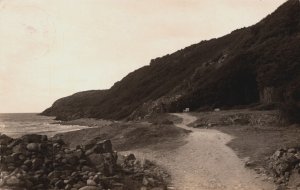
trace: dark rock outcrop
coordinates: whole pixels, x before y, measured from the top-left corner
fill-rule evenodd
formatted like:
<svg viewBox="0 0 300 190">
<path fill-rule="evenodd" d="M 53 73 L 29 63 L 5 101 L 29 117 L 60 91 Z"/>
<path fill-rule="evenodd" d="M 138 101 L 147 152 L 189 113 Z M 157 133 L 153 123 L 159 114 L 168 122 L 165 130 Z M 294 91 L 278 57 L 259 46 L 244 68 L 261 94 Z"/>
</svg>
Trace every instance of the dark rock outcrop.
<svg viewBox="0 0 300 190">
<path fill-rule="evenodd" d="M 288 149 L 280 149 L 278 150 L 267 160 L 268 164 L 268 170 L 270 171 L 270 175 L 274 178 L 274 182 L 283 188 L 283 187 L 287 186 L 291 177 L 296 175 L 293 173 L 300 173 L 300 149 L 298 148 L 290 148 Z M 299 179 L 297 184 L 292 184 L 296 187 L 300 187 L 300 183 Z"/>
<path fill-rule="evenodd" d="M 86 190 L 111 189 L 113 190 L 138 189 L 144 186 L 149 189 L 156 188 L 164 189 L 168 175 L 152 163 L 148 161 L 143 163 L 136 159 L 134 155 L 125 156 L 119 155 L 112 148 L 111 140 L 105 140 L 95 139 L 90 141 L 88 145 L 84 146 L 77 146 L 77 148 L 71 149 L 60 139 L 49 139 L 41 135 L 26 135 L 17 139 L 13 139 L 5 135 L 0 135 L 0 189 L 23 189 L 32 190 L 45 189 Z M 143 183 L 145 179 L 152 182 L 147 184 Z"/>
</svg>

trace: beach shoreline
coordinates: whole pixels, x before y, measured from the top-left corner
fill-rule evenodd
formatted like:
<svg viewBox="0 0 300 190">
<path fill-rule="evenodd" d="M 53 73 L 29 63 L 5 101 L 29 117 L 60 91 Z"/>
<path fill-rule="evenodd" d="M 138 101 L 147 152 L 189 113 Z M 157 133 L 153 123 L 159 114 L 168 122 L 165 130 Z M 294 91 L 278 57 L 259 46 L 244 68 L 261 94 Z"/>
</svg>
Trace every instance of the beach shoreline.
<svg viewBox="0 0 300 190">
<path fill-rule="evenodd" d="M 273 111 L 227 110 L 228 111 L 212 112 L 189 113 L 199 119 L 188 126 L 191 127 L 202 128 L 205 130 L 216 130 L 223 134 L 227 134 L 231 136 L 231 140 L 225 144 L 232 149 L 242 162 L 259 176 L 267 179 L 268 181 L 273 179 L 268 178 L 266 165 L 269 163 L 265 159 L 270 157 L 275 151 L 283 146 L 288 148 L 299 145 L 299 141 L 297 135 L 300 129 L 296 127 L 289 127 L 285 128 L 278 126 L 277 116 L 277 112 Z M 103 140 L 110 139 L 113 144 L 116 151 L 121 152 L 133 152 L 137 155 L 149 155 L 144 157 L 151 159 L 153 155 L 174 150 L 174 151 L 186 146 L 193 129 L 187 128 L 179 128 L 175 126 L 183 121 L 181 119 L 170 114 L 159 114 L 147 120 L 133 121 L 112 121 L 83 118 L 78 120 L 58 122 L 61 126 L 68 125 L 76 125 L 85 126 L 86 128 L 80 130 L 72 131 L 57 134 L 52 138 L 61 139 L 71 148 L 75 148 L 78 145 L 82 145 L 92 139 L 97 138 Z M 261 123 L 252 122 L 252 118 L 257 118 Z M 154 162 L 160 163 L 160 159 L 153 159 Z M 263 142 L 266 146 L 260 146 Z M 164 169 L 164 165 L 158 165 Z M 227 123 L 229 121 L 235 123 Z"/>
</svg>

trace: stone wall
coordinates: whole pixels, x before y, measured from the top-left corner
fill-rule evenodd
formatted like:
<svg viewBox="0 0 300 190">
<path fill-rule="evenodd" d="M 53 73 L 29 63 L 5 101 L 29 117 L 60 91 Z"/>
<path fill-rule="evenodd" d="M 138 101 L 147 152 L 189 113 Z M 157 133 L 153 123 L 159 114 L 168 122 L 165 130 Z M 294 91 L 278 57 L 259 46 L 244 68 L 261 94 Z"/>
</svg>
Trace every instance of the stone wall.
<svg viewBox="0 0 300 190">
<path fill-rule="evenodd" d="M 101 190 L 108 189 L 115 190 L 138 189 L 150 189 L 163 190 L 166 185 L 164 181 L 168 178 L 168 174 L 166 173 L 150 161 L 138 161 L 133 154 L 127 156 L 123 156 L 112 150 L 112 145 L 110 140 L 92 139 L 83 145 L 79 145 L 75 148 L 69 148 L 62 139 L 49 139 L 43 135 L 26 135 L 20 138 L 13 139 L 5 135 L 0 135 L 0 189 L 13 190 L 42 190 L 53 189 L 76 190 Z"/>
</svg>

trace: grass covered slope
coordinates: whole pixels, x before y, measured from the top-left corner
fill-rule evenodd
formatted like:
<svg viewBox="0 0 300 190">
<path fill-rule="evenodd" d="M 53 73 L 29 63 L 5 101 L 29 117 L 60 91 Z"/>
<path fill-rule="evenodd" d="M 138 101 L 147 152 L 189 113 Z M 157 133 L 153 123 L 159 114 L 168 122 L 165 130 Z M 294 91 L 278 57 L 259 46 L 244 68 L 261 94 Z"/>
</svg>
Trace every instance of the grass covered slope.
<svg viewBox="0 0 300 190">
<path fill-rule="evenodd" d="M 129 74 L 110 89 L 103 92 L 101 91 L 83 92 L 57 101 L 42 114 L 56 116 L 60 119 L 73 119 L 83 117 L 89 117 L 109 119 L 121 119 L 132 115 L 143 116 L 156 111 L 180 111 L 187 106 L 194 110 L 205 106 L 220 107 L 251 104 L 257 102 L 285 102 L 285 111 L 298 114 L 299 106 L 300 44 L 300 2 L 296 0 L 289 0 L 270 15 L 257 24 L 249 27 L 237 30 L 221 38 L 204 41 L 185 48 L 172 54 L 151 60 L 150 65 L 141 68 Z"/>
<path fill-rule="evenodd" d="M 91 113 L 91 109 L 93 108 L 95 103 L 99 102 L 104 96 L 106 92 L 105 90 L 90 90 L 92 91 L 87 91 L 76 93 L 70 96 L 62 98 L 54 102 L 54 104 L 43 112 L 42 115 L 56 116 L 58 120 L 69 120 L 86 117 L 89 117 Z"/>
</svg>

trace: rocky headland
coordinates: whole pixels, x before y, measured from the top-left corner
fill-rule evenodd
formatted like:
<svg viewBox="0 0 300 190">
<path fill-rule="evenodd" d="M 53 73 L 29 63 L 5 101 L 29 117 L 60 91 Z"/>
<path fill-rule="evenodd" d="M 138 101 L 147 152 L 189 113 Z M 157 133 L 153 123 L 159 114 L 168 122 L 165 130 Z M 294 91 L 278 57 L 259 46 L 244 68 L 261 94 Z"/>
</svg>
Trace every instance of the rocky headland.
<svg viewBox="0 0 300 190">
<path fill-rule="evenodd" d="M 157 113 L 182 112 L 186 107 L 193 111 L 232 108 L 239 106 L 247 106 L 257 103 L 264 105 L 273 104 L 280 109 L 286 119 L 290 122 L 300 122 L 300 108 L 299 104 L 300 74 L 300 40 L 299 36 L 300 28 L 300 0 L 288 0 L 276 10 L 256 24 L 233 31 L 229 34 L 222 37 L 203 41 L 158 58 L 152 59 L 149 64 L 130 73 L 107 90 L 95 90 L 80 92 L 57 100 L 41 114 L 55 117 L 60 120 L 71 120 L 83 118 L 93 118 L 118 120 L 125 119 L 143 119 Z"/>
</svg>

